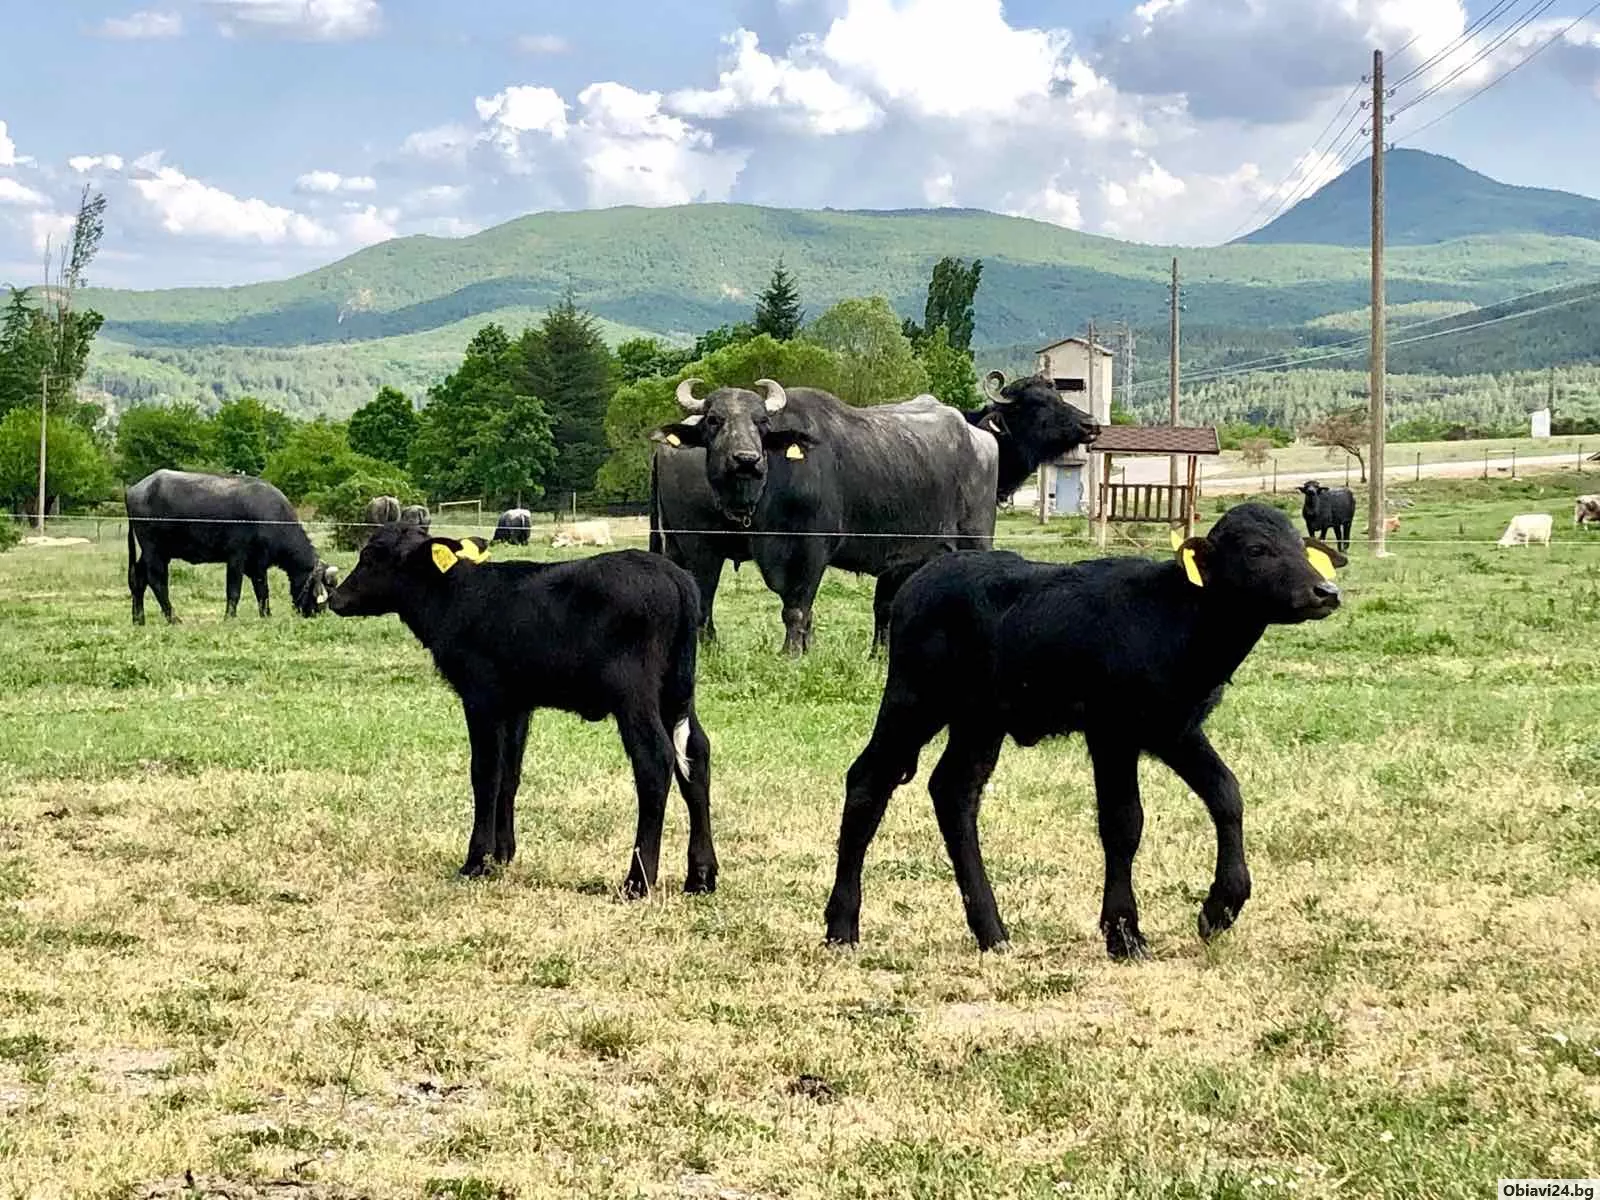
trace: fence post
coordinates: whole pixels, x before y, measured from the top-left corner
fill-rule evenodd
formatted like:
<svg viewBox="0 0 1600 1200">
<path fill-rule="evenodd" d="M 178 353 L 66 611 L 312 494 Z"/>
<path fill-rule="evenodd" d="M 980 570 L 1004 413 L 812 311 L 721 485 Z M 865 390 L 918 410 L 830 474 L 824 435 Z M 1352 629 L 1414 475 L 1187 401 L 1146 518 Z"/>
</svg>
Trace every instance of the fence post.
<svg viewBox="0 0 1600 1200">
<path fill-rule="evenodd" d="M 1511 454 L 1511 467 L 1510 476 L 1514 481 L 1516 477 L 1516 451 L 1515 447 L 1512 447 Z"/>
<path fill-rule="evenodd" d="M 1275 456 L 1272 461 L 1273 465 L 1272 495 L 1278 495 L 1278 464 Z"/>
<path fill-rule="evenodd" d="M 1579 443 L 1577 452 L 1578 456 L 1577 469 L 1579 474 L 1583 473 L 1583 464 L 1584 460 L 1583 455 L 1583 448 L 1582 443 Z"/>
<path fill-rule="evenodd" d="M 1422 456 L 1420 451 L 1416 455 L 1415 481 L 1420 481 L 1421 460 Z"/>
<path fill-rule="evenodd" d="M 1345 485 L 1348 489 L 1350 482 L 1350 468 L 1351 458 L 1347 453 L 1345 464 Z"/>
<path fill-rule="evenodd" d="M 1487 480 L 1489 476 L 1489 450 L 1484 451 L 1483 479 Z"/>
</svg>

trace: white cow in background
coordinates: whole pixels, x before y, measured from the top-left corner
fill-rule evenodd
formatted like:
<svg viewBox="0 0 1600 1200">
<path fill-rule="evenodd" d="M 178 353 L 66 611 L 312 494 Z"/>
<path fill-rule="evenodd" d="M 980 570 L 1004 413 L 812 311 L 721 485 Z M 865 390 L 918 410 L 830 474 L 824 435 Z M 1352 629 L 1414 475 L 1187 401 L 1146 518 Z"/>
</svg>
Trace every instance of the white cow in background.
<svg viewBox="0 0 1600 1200">
<path fill-rule="evenodd" d="M 558 548 L 582 546 L 613 546 L 613 541 L 608 521 L 597 520 L 577 523 L 559 529 L 552 538 L 552 546 Z"/>
<path fill-rule="evenodd" d="M 1550 544 L 1554 518 L 1549 514 L 1524 514 L 1513 517 L 1506 531 L 1498 541 L 1498 546 L 1529 545 L 1536 541 L 1541 542 L 1547 546 Z"/>
</svg>

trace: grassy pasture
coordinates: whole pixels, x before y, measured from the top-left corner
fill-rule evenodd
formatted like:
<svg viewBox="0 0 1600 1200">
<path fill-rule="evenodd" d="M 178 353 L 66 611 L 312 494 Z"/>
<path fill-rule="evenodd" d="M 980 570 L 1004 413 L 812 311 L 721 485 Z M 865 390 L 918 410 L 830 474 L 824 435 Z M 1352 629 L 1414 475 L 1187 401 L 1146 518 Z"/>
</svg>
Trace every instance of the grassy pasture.
<svg viewBox="0 0 1600 1200">
<path fill-rule="evenodd" d="M 701 660 L 701 711 L 714 743 L 714 819 L 724 873 L 714 898 L 680 896 L 686 829 L 680 803 L 670 809 L 661 894 L 638 905 L 615 901 L 633 831 L 632 786 L 612 728 L 550 713 L 534 719 L 519 815 L 520 859 L 498 879 L 458 881 L 469 813 L 465 730 L 454 699 L 396 620 L 293 619 L 276 575 L 275 617 L 222 623 L 222 568 L 173 568 L 180 627 L 130 626 L 121 543 L 0 555 L 0 1197 L 146 1197 L 192 1168 L 198 1178 L 287 1181 L 278 1197 L 1486 1197 L 1498 1177 L 1600 1173 L 1600 535 L 1570 528 L 1578 476 L 1418 484 L 1392 559 L 1351 562 L 1345 610 L 1319 625 L 1273 630 L 1241 670 L 1210 730 L 1243 782 L 1256 895 L 1233 933 L 1203 948 L 1193 930 L 1215 851 L 1204 808 L 1160 767 L 1142 770 L 1148 822 L 1136 874 L 1154 961 L 1111 965 L 1095 928 L 1101 871 L 1087 763 L 1079 740 L 1004 752 L 982 825 L 1013 952 L 979 957 L 968 935 L 920 776 L 898 794 L 868 861 L 861 949 L 836 953 L 819 945 L 845 768 L 868 736 L 883 673 L 869 658 L 870 582 L 831 576 L 818 607 L 819 648 L 803 663 L 780 660 L 777 609 L 750 568 L 726 576 L 718 614 L 724 642 Z M 1556 514 L 1555 546 L 1501 551 L 1487 544 L 1521 510 Z M 1014 518 L 1005 534 L 1034 557 L 1080 557 L 1087 548 Z"/>
</svg>

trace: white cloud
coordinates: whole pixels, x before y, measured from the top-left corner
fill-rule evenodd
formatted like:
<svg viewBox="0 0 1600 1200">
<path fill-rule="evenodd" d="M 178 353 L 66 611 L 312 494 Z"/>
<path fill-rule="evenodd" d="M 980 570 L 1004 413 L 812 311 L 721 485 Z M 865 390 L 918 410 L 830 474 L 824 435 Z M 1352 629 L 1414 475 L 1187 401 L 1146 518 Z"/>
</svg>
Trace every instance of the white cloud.
<svg viewBox="0 0 1600 1200">
<path fill-rule="evenodd" d="M 471 189 L 465 185 L 440 184 L 421 188 L 407 194 L 403 200 L 403 206 L 409 211 L 425 211 L 456 207 L 467 197 Z"/>
<path fill-rule="evenodd" d="M 148 10 L 140 10 L 126 17 L 110 17 L 103 21 L 95 30 L 103 37 L 122 40 L 148 40 L 177 38 L 183 34 L 183 21 L 180 13 Z"/>
<path fill-rule="evenodd" d="M 0 167 L 11 167 L 17 165 L 17 159 L 15 143 L 8 135 L 6 122 L 0 119 Z"/>
<path fill-rule="evenodd" d="M 294 190 L 305 194 L 370 193 L 377 189 L 376 181 L 368 176 L 343 176 L 335 172 L 318 170 L 298 176 Z"/>
<path fill-rule="evenodd" d="M 121 172 L 125 164 L 121 156 L 114 154 L 104 155 L 79 155 L 67 159 L 69 168 L 77 174 L 87 174 L 103 167 L 110 172 Z"/>
<path fill-rule="evenodd" d="M 71 235 L 75 222 L 73 215 L 39 210 L 28 215 L 28 230 L 33 251 L 37 254 L 58 248 L 63 239 Z"/>
<path fill-rule="evenodd" d="M 334 232 L 313 219 L 259 199 L 245 199 L 189 177 L 176 168 L 159 165 L 159 154 L 142 159 L 144 175 L 132 181 L 132 188 L 167 233 L 179 236 L 264 244 L 319 247 L 334 246 L 340 240 Z"/>
<path fill-rule="evenodd" d="M 476 143 L 477 135 L 473 130 L 458 124 L 449 124 L 411 133 L 403 142 L 401 152 L 404 156 L 427 160 L 461 160 Z"/>
<path fill-rule="evenodd" d="M 0 177 L 0 205 L 42 207 L 48 204 L 48 199 L 43 194 L 8 177 Z"/>
<path fill-rule="evenodd" d="M 224 34 L 231 36 L 271 36 L 310 41 L 341 41 L 371 36 L 380 29 L 382 15 L 378 0 L 201 0 L 206 8 L 214 13 Z"/>
<path fill-rule="evenodd" d="M 515 44 L 518 51 L 527 55 L 545 56 L 568 54 L 572 48 L 569 42 L 559 35 L 547 34 L 529 34 L 518 37 Z"/>
<path fill-rule="evenodd" d="M 568 128 L 566 103 L 556 91 L 548 87 L 512 86 L 490 98 L 476 98 L 475 106 L 479 119 L 493 127 L 502 138 L 509 138 L 514 142 L 518 135 L 525 133 L 544 133 L 557 140 L 564 138 Z"/>
<path fill-rule="evenodd" d="M 1084 223 L 1078 192 L 1062 189 L 1060 176 L 1052 176 L 1042 187 L 1003 209 L 1009 215 L 1028 217 L 1078 230 Z"/>
<path fill-rule="evenodd" d="M 718 88 L 709 90 L 688 89 L 673 93 L 668 103 L 675 112 L 688 117 L 724 118 L 742 110 L 770 109 L 793 113 L 799 128 L 822 135 L 857 132 L 872 127 L 883 115 L 870 98 L 834 79 L 824 66 L 801 65 L 787 59 L 776 59 L 760 50 L 757 34 L 742 28 L 725 40 L 734 51 L 720 74 Z"/>
<path fill-rule="evenodd" d="M 392 239 L 399 236 L 397 225 L 400 215 L 399 209 L 393 207 L 381 209 L 369 205 L 364 207 L 356 207 L 338 219 L 338 235 L 341 241 L 356 246 L 365 246 Z"/>
</svg>

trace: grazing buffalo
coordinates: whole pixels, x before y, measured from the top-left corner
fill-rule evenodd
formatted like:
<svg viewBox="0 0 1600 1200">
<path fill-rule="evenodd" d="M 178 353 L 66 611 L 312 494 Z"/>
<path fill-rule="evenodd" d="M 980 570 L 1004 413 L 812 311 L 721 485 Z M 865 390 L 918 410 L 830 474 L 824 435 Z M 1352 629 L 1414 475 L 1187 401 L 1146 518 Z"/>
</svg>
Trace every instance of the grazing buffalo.
<svg viewBox="0 0 1600 1200">
<path fill-rule="evenodd" d="M 854 409 L 826 392 L 760 380 L 754 390 L 726 387 L 697 398 L 690 378 L 676 392 L 688 418 L 658 430 L 652 466 L 651 547 L 688 569 L 700 587 L 704 636 L 714 639 L 713 601 L 724 561 L 754 561 L 766 585 L 782 599 L 786 653 L 805 652 L 811 642 L 813 601 L 827 566 L 882 578 L 892 567 L 900 578 L 931 555 L 953 548 L 986 548 L 992 544 L 998 498 L 1006 481 L 1012 490 L 1039 463 L 1095 438 L 1099 430 L 1087 415 L 1065 403 L 1046 379 L 1018 380 L 995 397 L 989 425 L 979 425 L 930 396 L 872 408 Z M 880 609 L 893 596 L 879 589 Z M 1010 468 L 1002 472 L 1003 443 Z"/>
<path fill-rule="evenodd" d="M 338 584 L 335 568 L 321 562 L 292 505 L 279 490 L 263 480 L 241 476 L 224 476 L 159 469 L 127 489 L 129 583 L 134 624 L 144 624 L 144 592 L 148 585 L 168 622 L 177 623 L 169 597 L 168 568 L 171 561 L 226 564 L 226 616 L 235 617 L 245 576 L 251 580 L 261 617 L 270 615 L 267 569 L 277 567 L 288 575 L 293 606 L 304 616 L 314 615 L 322 605 L 327 591 Z"/>
<path fill-rule="evenodd" d="M 398 499 L 393 496 L 378 496 L 370 501 L 366 510 L 366 522 L 369 527 L 375 528 L 384 524 L 396 522 L 401 519 L 402 507 Z"/>
<path fill-rule="evenodd" d="M 417 526 L 424 534 L 429 532 L 431 521 L 429 510 L 423 505 L 409 505 L 402 508 L 398 518 L 399 522 Z"/>
<path fill-rule="evenodd" d="M 1314 480 L 1304 482 L 1298 489 L 1304 494 L 1302 513 L 1309 537 L 1322 538 L 1330 531 L 1334 532 L 1337 548 L 1342 552 L 1348 552 L 1351 531 L 1356 509 L 1355 497 L 1348 488 L 1328 488 Z"/>
<path fill-rule="evenodd" d="M 530 539 L 532 522 L 532 513 L 524 508 L 512 508 L 501 513 L 495 528 L 492 541 L 496 543 L 503 542 L 514 545 L 527 545 Z"/>
<path fill-rule="evenodd" d="M 1513 517 L 1506 530 L 1496 544 L 1500 547 L 1509 547 L 1515 545 L 1530 545 L 1536 541 L 1549 546 L 1553 529 L 1553 517 L 1549 514 L 1524 514 Z"/>
<path fill-rule="evenodd" d="M 834 888 L 826 909 L 827 939 L 846 944 L 858 941 L 863 859 L 894 790 L 915 775 L 921 750 L 948 726 L 948 743 L 928 784 L 971 929 L 983 950 L 1008 940 L 981 857 L 977 828 L 980 801 L 1007 734 L 1022 746 L 1083 731 L 1092 760 L 1106 873 L 1100 928 L 1113 958 L 1143 954 L 1131 871 L 1143 824 L 1137 770 L 1142 753 L 1165 762 L 1203 799 L 1217 828 L 1216 876 L 1198 918 L 1202 938 L 1231 926 L 1252 890 L 1242 845 L 1242 801 L 1236 780 L 1201 729 L 1231 677 L 1270 625 L 1321 619 L 1339 607 L 1340 591 L 1328 578 L 1345 557 L 1320 543 L 1299 538 L 1285 514 L 1262 504 L 1243 504 L 1227 512 L 1207 535 L 1182 542 L 1173 561 L 1117 557 L 1067 565 L 1033 563 L 1009 552 L 959 553 L 928 563 L 909 580 L 894 605 L 886 685 L 871 740 L 848 772 Z"/>
<path fill-rule="evenodd" d="M 690 834 L 685 892 L 714 891 L 718 868 L 710 825 L 710 745 L 694 709 L 699 604 L 691 577 L 663 558 L 632 549 L 563 563 L 489 563 L 480 539 L 430 538 L 415 527 L 398 523 L 378 530 L 328 604 L 338 616 L 397 615 L 431 654 L 438 670 L 462 700 L 470 739 L 474 821 L 462 875 L 481 875 L 491 860 L 507 864 L 515 854 L 514 801 L 520 782 L 530 712 L 544 707 L 572 712 L 591 722 L 614 716 L 632 767 L 638 802 L 638 827 L 623 891 L 634 898 L 655 889 L 665 807 L 674 774 L 689 810 Z"/>
<path fill-rule="evenodd" d="M 552 538 L 552 547 L 565 548 L 587 546 L 613 546 L 613 541 L 609 523 L 603 520 L 597 520 L 575 523 L 558 529 Z"/>
<path fill-rule="evenodd" d="M 1600 525 L 1600 494 L 1590 494 L 1577 497 L 1575 502 L 1574 517 L 1574 526 L 1580 526 L 1587 524 Z"/>
</svg>

